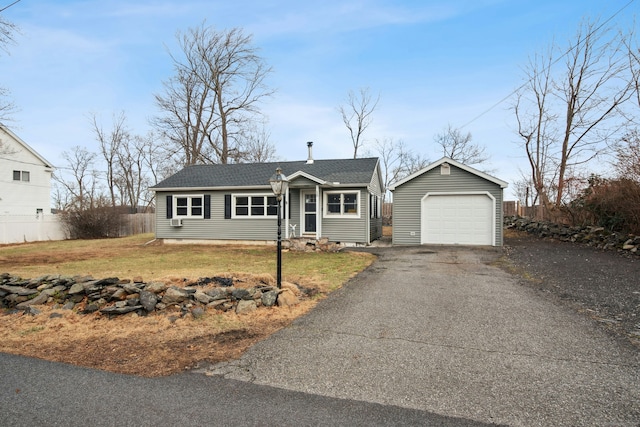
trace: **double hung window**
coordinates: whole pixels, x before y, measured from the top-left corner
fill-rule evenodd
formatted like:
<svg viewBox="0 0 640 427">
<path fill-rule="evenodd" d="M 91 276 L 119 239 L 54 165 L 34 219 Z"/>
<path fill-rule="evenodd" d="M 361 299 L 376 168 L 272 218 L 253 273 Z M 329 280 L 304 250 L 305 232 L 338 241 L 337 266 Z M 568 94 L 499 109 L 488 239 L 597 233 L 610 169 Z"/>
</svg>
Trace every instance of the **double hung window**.
<svg viewBox="0 0 640 427">
<path fill-rule="evenodd" d="M 179 218 L 204 218 L 204 195 L 174 195 L 174 217 Z"/>
<path fill-rule="evenodd" d="M 256 218 L 277 216 L 277 209 L 278 205 L 277 198 L 272 195 L 236 195 L 233 197 L 234 207 L 234 217 L 251 217 Z"/>
<path fill-rule="evenodd" d="M 359 192 L 356 191 L 352 192 L 324 192 L 325 210 L 325 216 L 348 216 L 359 217 L 360 213 L 359 208 L 360 205 L 359 200 Z"/>
</svg>

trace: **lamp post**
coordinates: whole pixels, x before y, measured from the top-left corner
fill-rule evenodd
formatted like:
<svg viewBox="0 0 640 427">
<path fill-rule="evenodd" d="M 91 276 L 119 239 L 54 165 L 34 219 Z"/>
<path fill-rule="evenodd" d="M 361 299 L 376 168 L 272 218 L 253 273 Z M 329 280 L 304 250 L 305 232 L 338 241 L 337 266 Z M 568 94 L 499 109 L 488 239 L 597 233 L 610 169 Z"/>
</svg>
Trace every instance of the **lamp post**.
<svg viewBox="0 0 640 427">
<path fill-rule="evenodd" d="M 287 194 L 288 186 L 288 178 L 282 173 L 282 169 L 278 167 L 275 174 L 269 181 L 273 192 L 277 200 L 277 287 L 281 289 L 281 282 L 282 276 L 281 271 L 282 257 L 281 230 L 282 210 L 281 206 L 282 206 L 283 195 Z"/>
</svg>

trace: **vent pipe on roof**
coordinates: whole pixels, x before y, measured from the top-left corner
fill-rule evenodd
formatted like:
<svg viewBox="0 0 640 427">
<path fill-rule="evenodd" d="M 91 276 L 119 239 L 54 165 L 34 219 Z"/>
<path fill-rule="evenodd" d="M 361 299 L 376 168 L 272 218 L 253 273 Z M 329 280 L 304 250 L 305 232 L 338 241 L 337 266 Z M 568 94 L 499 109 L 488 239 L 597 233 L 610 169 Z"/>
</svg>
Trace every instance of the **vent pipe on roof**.
<svg viewBox="0 0 640 427">
<path fill-rule="evenodd" d="M 307 141 L 308 153 L 308 158 L 306 162 L 306 164 L 313 164 L 314 162 L 314 160 L 312 154 L 312 150 L 313 142 L 309 141 L 308 143 Z"/>
</svg>

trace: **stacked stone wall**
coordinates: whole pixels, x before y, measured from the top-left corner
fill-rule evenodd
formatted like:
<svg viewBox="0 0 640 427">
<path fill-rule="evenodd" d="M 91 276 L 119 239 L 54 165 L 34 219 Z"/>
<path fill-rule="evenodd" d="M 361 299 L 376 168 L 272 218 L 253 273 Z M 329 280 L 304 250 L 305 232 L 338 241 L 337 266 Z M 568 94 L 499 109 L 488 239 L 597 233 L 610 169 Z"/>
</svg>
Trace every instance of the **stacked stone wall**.
<svg viewBox="0 0 640 427">
<path fill-rule="evenodd" d="M 50 275 L 32 279 L 25 279 L 4 272 L 0 277 L 0 308 L 34 314 L 40 313 L 36 306 L 49 305 L 55 308 L 70 309 L 87 314 L 98 312 L 108 316 L 121 315 L 134 312 L 141 315 L 162 311 L 169 311 L 192 315 L 198 317 L 204 314 L 205 310 L 234 311 L 239 314 L 256 310 L 261 307 L 282 306 L 295 305 L 308 290 L 291 283 L 283 283 L 281 289 L 267 283 L 260 283 L 250 286 L 237 279 L 225 277 L 202 278 L 192 282 L 183 282 L 182 286 L 158 281 L 145 283 L 141 279 L 123 280 L 116 278 L 95 279 L 89 276 L 72 276 Z"/>
<path fill-rule="evenodd" d="M 640 236 L 631 234 L 611 232 L 602 227 L 590 226 L 570 226 L 543 221 L 538 221 L 521 217 L 505 217 L 504 223 L 506 229 L 513 229 L 526 232 L 534 235 L 540 238 L 552 238 L 558 240 L 584 244 L 602 249 L 618 250 L 631 254 L 640 255 Z"/>
</svg>

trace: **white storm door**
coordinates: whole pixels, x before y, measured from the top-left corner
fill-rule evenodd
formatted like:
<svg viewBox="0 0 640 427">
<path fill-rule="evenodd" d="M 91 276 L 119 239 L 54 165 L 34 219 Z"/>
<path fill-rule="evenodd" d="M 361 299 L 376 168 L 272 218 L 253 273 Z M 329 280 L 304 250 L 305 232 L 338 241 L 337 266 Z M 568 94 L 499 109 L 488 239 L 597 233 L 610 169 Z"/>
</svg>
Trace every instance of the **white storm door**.
<svg viewBox="0 0 640 427">
<path fill-rule="evenodd" d="M 300 231 L 304 234 L 315 234 L 317 230 L 317 196 L 315 192 L 303 192 L 302 195 L 302 231 Z"/>
</svg>

